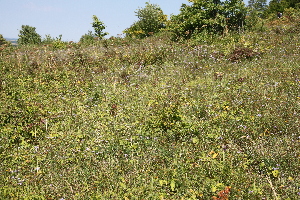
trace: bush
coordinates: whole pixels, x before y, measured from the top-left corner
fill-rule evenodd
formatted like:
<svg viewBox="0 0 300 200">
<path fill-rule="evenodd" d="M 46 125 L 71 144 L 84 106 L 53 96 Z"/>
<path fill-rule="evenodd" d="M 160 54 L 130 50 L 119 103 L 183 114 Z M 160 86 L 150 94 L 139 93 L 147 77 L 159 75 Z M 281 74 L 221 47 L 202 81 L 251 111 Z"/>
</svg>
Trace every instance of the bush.
<svg viewBox="0 0 300 200">
<path fill-rule="evenodd" d="M 46 35 L 46 37 L 42 42 L 43 44 L 47 44 L 51 45 L 54 49 L 63 49 L 67 47 L 67 43 L 62 41 L 62 35 L 59 35 L 59 37 L 53 38 L 52 39 L 50 35 Z"/>
<path fill-rule="evenodd" d="M 95 41 L 95 35 L 90 31 L 86 34 L 82 35 L 79 42 L 82 44 L 89 45 L 94 43 Z"/>
</svg>

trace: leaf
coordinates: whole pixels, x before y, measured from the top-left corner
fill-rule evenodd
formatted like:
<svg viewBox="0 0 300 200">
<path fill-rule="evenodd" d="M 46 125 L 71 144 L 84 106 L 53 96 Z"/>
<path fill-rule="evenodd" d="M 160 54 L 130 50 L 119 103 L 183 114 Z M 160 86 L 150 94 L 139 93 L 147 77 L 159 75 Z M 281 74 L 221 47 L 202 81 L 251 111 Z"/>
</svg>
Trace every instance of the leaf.
<svg viewBox="0 0 300 200">
<path fill-rule="evenodd" d="M 217 186 L 215 185 L 214 184 L 211 188 L 211 190 L 213 193 L 217 191 Z"/>
<path fill-rule="evenodd" d="M 192 138 L 192 142 L 195 144 L 196 144 L 200 141 L 199 140 L 197 137 L 193 137 L 195 138 Z"/>
<path fill-rule="evenodd" d="M 218 153 L 214 153 L 212 156 L 213 160 L 214 159 L 218 156 Z"/>
<path fill-rule="evenodd" d="M 125 189 L 126 189 L 126 185 L 123 183 L 121 182 L 119 183 L 122 188 Z"/>
<path fill-rule="evenodd" d="M 279 175 L 279 170 L 273 170 L 272 173 L 274 177 L 278 177 Z"/>
<path fill-rule="evenodd" d="M 170 184 L 171 190 L 174 191 L 175 191 L 175 187 L 176 185 L 174 180 L 172 180 Z"/>
<path fill-rule="evenodd" d="M 168 184 L 167 183 L 167 181 L 165 180 L 159 180 L 160 187 L 161 186 Z"/>
</svg>

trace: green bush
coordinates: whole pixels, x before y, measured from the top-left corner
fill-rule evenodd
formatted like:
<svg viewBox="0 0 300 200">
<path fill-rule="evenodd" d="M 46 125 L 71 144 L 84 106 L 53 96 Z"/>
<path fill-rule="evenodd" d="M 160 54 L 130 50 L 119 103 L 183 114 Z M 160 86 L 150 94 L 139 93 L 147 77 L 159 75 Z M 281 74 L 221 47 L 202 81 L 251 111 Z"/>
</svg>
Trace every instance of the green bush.
<svg viewBox="0 0 300 200">
<path fill-rule="evenodd" d="M 82 35 L 79 41 L 81 44 L 88 45 L 95 43 L 95 35 L 90 31 L 86 34 Z"/>
</svg>

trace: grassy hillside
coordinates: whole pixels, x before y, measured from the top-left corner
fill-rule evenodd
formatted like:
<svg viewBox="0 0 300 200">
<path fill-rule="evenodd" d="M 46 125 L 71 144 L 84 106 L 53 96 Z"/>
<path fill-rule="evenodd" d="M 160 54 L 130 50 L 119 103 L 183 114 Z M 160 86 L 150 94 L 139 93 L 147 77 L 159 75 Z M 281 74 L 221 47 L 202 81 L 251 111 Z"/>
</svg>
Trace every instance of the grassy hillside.
<svg viewBox="0 0 300 200">
<path fill-rule="evenodd" d="M 50 45 L 38 46 L 2 47 L 0 53 L 0 97 L 1 101 L 0 129 L 1 133 L 0 146 L 0 199 L 224 199 L 299 199 L 300 113 L 300 45 L 299 23 L 285 24 L 282 19 L 274 21 L 264 32 L 249 32 L 239 35 L 227 34 L 210 43 L 201 43 L 196 40 L 177 43 L 170 41 L 167 34 L 140 40 L 114 38 L 91 45 L 70 44 L 57 49 Z"/>
</svg>

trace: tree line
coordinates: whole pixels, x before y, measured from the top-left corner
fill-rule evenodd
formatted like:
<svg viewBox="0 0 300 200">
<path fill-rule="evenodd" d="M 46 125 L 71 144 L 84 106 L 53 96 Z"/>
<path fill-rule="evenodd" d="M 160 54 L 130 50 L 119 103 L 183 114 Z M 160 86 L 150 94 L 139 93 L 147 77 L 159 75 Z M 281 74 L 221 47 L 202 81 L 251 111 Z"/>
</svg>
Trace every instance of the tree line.
<svg viewBox="0 0 300 200">
<path fill-rule="evenodd" d="M 249 0 L 247 7 L 242 0 L 188 0 L 189 4 L 182 4 L 179 15 L 171 15 L 169 19 L 164 13 L 160 6 L 146 2 L 144 8 L 139 8 L 135 13 L 138 18 L 131 26 L 123 31 L 126 37 L 131 37 L 141 39 L 162 32 L 167 32 L 171 33 L 173 40 L 189 39 L 195 35 L 202 33 L 209 34 L 225 34 L 232 31 L 236 32 L 246 30 L 255 27 L 259 20 L 268 18 L 281 17 L 286 9 L 292 9 L 299 10 L 300 6 L 299 0 L 271 0 L 268 5 L 266 0 Z M 53 39 L 49 34 L 44 39 L 36 32 L 36 28 L 28 25 L 22 25 L 19 35 L 18 41 L 18 45 L 55 43 L 58 46 L 63 44 L 61 35 Z M 102 40 L 108 33 L 104 31 L 106 27 L 104 23 L 97 16 L 93 15 L 93 19 L 92 26 L 95 32 L 89 31 L 80 38 L 80 42 L 88 44 L 92 43 L 96 40 Z M 0 36 L 0 45 L 7 43 L 1 34 Z"/>
</svg>

